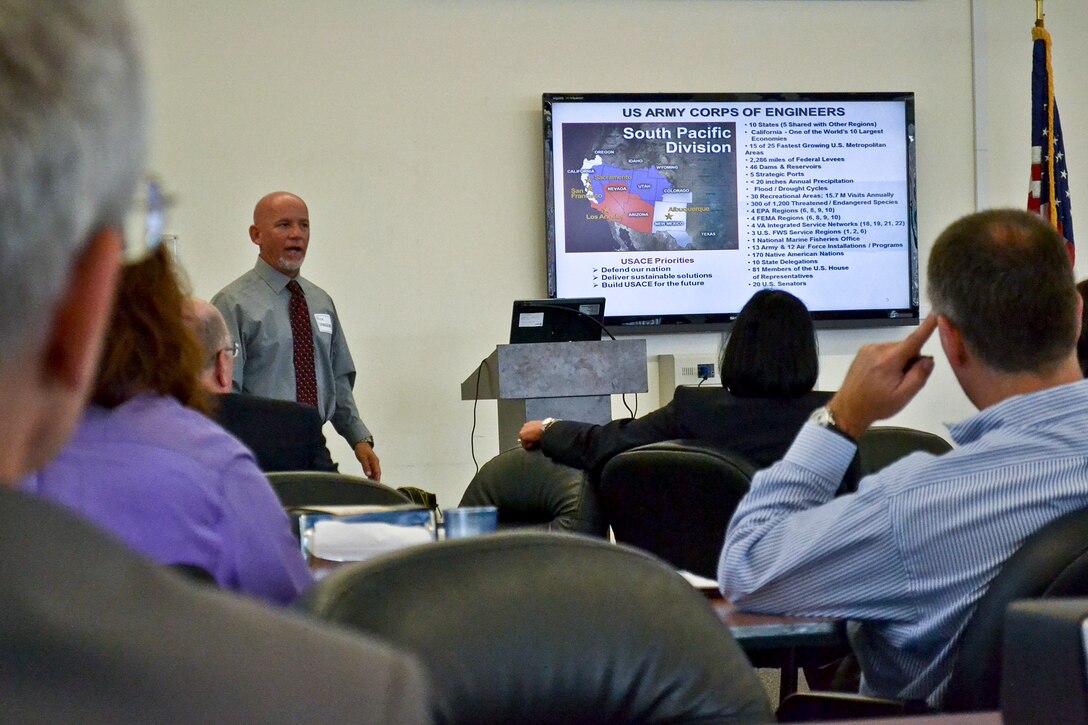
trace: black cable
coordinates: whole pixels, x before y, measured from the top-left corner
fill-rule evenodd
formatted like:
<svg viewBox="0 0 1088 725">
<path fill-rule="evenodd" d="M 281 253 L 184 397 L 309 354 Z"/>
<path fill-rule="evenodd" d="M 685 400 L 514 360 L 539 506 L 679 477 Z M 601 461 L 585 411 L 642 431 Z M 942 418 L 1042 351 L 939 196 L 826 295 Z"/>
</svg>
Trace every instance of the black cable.
<svg viewBox="0 0 1088 725">
<path fill-rule="evenodd" d="M 477 370 L 473 403 L 472 424 L 470 435 L 470 453 L 475 466 L 476 473 L 479 473 L 479 465 L 475 455 L 474 446 L 474 435 L 477 423 L 477 406 L 479 399 L 479 388 L 483 369 L 486 367 L 490 374 L 490 369 L 486 358 L 478 366 Z"/>
</svg>

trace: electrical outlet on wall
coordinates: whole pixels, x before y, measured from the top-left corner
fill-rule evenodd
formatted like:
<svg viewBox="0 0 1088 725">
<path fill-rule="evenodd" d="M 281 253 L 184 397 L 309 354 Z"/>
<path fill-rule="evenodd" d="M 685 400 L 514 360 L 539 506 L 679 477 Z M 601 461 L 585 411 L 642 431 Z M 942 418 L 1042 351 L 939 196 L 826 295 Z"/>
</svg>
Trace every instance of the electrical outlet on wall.
<svg viewBox="0 0 1088 725">
<path fill-rule="evenodd" d="M 697 355 L 658 355 L 660 405 L 664 405 L 672 399 L 675 388 L 680 385 L 720 386 L 721 382 L 716 353 Z"/>
</svg>

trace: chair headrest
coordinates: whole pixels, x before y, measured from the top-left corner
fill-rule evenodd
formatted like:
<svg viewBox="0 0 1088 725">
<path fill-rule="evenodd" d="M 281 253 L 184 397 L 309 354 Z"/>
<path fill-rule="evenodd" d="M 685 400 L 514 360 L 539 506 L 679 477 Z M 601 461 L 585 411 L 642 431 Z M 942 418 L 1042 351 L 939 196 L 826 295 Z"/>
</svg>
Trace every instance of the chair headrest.
<svg viewBox="0 0 1088 725">
<path fill-rule="evenodd" d="M 586 472 L 553 461 L 538 450 L 528 451 L 518 447 L 503 452 L 484 464 L 469 484 L 460 503 L 462 507 L 488 505 L 498 507 L 500 527 L 531 525 L 551 530 L 603 535 L 606 528 L 597 509 L 596 496 Z"/>
<path fill-rule="evenodd" d="M 508 533 L 418 547 L 340 571 L 317 585 L 306 601 L 319 617 L 351 625 L 389 640 L 416 653 L 428 669 L 435 688 L 438 720 L 448 722 L 658 722 L 669 721 L 770 722 L 767 701 L 749 663 L 703 596 L 671 569 L 643 553 L 588 537 L 558 534 Z"/>
</svg>

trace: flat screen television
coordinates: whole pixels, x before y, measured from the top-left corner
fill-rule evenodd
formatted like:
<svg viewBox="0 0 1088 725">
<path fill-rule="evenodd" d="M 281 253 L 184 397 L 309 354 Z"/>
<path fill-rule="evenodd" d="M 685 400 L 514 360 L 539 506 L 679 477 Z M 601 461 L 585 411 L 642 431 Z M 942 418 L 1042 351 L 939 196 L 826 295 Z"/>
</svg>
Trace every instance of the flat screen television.
<svg viewBox="0 0 1088 725">
<path fill-rule="evenodd" d="M 914 95 L 908 92 L 875 93 L 597 94 L 543 94 L 548 292 L 552 298 L 603 296 L 607 299 L 606 325 L 615 332 L 683 331 L 727 327 L 751 295 L 760 288 L 782 288 L 802 298 L 820 327 L 840 327 L 917 324 L 920 315 L 916 208 Z"/>
</svg>

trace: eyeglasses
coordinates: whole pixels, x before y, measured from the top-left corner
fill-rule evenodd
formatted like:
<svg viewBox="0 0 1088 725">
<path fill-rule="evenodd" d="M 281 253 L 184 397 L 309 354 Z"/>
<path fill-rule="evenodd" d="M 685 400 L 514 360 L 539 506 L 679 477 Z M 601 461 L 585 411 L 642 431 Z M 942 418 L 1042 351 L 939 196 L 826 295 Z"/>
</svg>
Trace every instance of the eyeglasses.
<svg viewBox="0 0 1088 725">
<path fill-rule="evenodd" d="M 161 185 L 157 179 L 149 178 L 138 193 L 125 220 L 125 262 L 133 265 L 144 260 L 163 243 L 169 202 L 162 190 Z"/>
<path fill-rule="evenodd" d="M 220 353 L 225 352 L 229 353 L 232 358 L 236 358 L 240 352 L 240 343 L 234 340 L 230 345 L 220 348 L 213 353 L 210 357 L 207 364 L 209 366 L 214 365 Z"/>
</svg>

